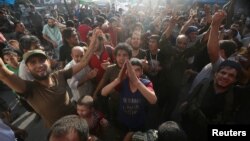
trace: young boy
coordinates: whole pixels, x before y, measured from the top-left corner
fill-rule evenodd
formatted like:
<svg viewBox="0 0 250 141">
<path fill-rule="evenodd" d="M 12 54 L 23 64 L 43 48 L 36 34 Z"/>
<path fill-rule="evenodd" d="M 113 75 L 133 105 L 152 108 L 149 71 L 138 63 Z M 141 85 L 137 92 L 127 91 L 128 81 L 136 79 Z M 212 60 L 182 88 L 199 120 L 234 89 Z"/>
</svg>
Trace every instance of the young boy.
<svg viewBox="0 0 250 141">
<path fill-rule="evenodd" d="M 3 59 L 6 64 L 6 66 L 9 70 L 13 72 L 17 75 L 18 74 L 19 66 L 18 57 L 19 59 L 18 55 L 14 50 L 10 49 L 4 49 L 3 52 Z"/>
<path fill-rule="evenodd" d="M 119 109 L 117 118 L 119 123 L 124 130 L 126 132 L 131 131 L 135 131 L 144 130 L 145 124 L 145 118 L 147 114 L 146 112 L 146 108 L 148 103 L 152 104 L 156 104 L 157 98 L 153 89 L 152 83 L 147 79 L 142 79 L 141 76 L 143 75 L 143 71 L 142 64 L 140 60 L 136 58 L 132 58 L 130 62 L 128 61 L 125 62 L 117 78 L 109 84 L 104 87 L 100 93 L 104 96 L 108 96 L 109 93 L 115 88 L 119 91 L 120 95 Z"/>
<path fill-rule="evenodd" d="M 95 135 L 99 136 L 98 135 L 102 134 L 101 131 L 103 128 L 108 126 L 108 122 L 104 117 L 104 115 L 100 112 L 96 110 L 95 111 L 93 99 L 91 96 L 86 95 L 78 100 L 77 105 L 77 113 L 80 117 L 85 119 L 87 121 L 90 131 L 91 134 Z"/>
</svg>

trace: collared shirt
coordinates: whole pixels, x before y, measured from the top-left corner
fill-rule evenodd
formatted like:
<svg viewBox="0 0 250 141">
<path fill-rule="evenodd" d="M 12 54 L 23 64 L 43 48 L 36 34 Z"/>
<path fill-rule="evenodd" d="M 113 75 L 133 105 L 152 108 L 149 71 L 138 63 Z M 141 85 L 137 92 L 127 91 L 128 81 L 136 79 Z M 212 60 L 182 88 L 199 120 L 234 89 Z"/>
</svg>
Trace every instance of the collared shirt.
<svg viewBox="0 0 250 141">
<path fill-rule="evenodd" d="M 76 74 L 71 77 L 73 78 L 68 79 L 67 82 L 69 86 L 71 89 L 73 95 L 72 99 L 73 101 L 77 101 L 81 96 L 86 95 L 91 95 L 93 91 L 93 85 L 91 81 L 92 80 L 87 80 L 83 85 L 79 86 L 77 85 L 79 85 L 79 81 L 81 81 L 81 79 L 82 79 L 87 76 L 87 75 L 91 70 L 92 69 L 88 66 L 85 67 Z M 66 70 L 72 67 L 76 64 L 74 60 L 73 60 L 67 64 L 64 69 Z"/>
<path fill-rule="evenodd" d="M 48 26 L 50 25 L 47 24 L 45 25 L 44 25 L 42 33 L 45 35 L 46 35 L 52 40 L 56 42 L 59 48 L 62 44 L 62 37 L 60 29 L 56 26 L 52 28 Z"/>
</svg>

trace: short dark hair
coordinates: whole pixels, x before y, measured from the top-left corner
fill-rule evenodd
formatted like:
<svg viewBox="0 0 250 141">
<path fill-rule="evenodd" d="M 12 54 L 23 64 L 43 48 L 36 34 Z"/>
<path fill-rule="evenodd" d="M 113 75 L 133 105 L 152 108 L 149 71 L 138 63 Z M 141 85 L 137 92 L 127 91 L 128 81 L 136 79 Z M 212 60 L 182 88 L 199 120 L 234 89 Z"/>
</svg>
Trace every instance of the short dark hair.
<svg viewBox="0 0 250 141">
<path fill-rule="evenodd" d="M 139 66 L 139 67 L 143 68 L 141 60 L 137 58 L 131 58 L 130 61 L 131 65 L 135 66 Z"/>
<path fill-rule="evenodd" d="M 75 26 L 74 21 L 70 20 L 66 21 L 66 27 L 70 27 L 74 28 Z"/>
<path fill-rule="evenodd" d="M 2 49 L 2 58 L 5 54 L 6 55 L 12 54 L 18 56 L 17 52 L 15 50 L 11 48 L 6 48 Z"/>
<path fill-rule="evenodd" d="M 143 31 L 144 29 L 143 24 L 140 22 L 139 22 L 135 23 L 135 25 L 133 27 L 133 31 L 135 28 L 136 27 L 140 27 Z"/>
<path fill-rule="evenodd" d="M 94 101 L 92 97 L 87 95 L 82 97 L 77 101 L 77 105 L 82 105 L 86 106 L 90 108 L 92 108 L 94 104 Z"/>
<path fill-rule="evenodd" d="M 20 45 L 19 43 L 20 47 L 21 50 L 23 54 L 24 52 L 24 48 L 26 50 L 30 50 L 31 48 L 32 43 L 40 43 L 40 41 L 36 36 L 30 35 L 26 35 L 22 37 L 19 41 Z"/>
<path fill-rule="evenodd" d="M 63 40 L 64 44 L 67 44 L 67 41 L 65 41 L 71 37 L 73 32 L 76 32 L 75 28 L 69 27 L 67 27 L 67 28 L 63 30 L 62 35 Z"/>
<path fill-rule="evenodd" d="M 102 16 L 98 15 L 99 16 L 96 16 L 97 23 L 98 22 L 103 24 L 105 22 L 105 18 Z"/>
<path fill-rule="evenodd" d="M 159 44 L 160 38 L 160 36 L 156 34 L 152 34 L 154 35 L 149 36 L 149 39 L 152 39 L 157 41 L 157 44 Z"/>
<path fill-rule="evenodd" d="M 186 134 L 180 127 L 176 122 L 172 121 L 167 121 L 163 123 L 159 126 L 158 131 L 158 141 L 187 141 L 187 138 Z"/>
<path fill-rule="evenodd" d="M 132 56 L 132 48 L 129 44 L 125 43 L 119 43 L 116 47 L 114 51 L 114 55 L 116 56 L 119 50 L 123 50 L 127 52 L 129 56 L 130 59 Z"/>
<path fill-rule="evenodd" d="M 225 54 L 226 59 L 227 58 L 230 57 L 234 52 L 235 54 L 236 48 L 237 50 L 237 45 L 234 41 L 230 40 L 221 40 L 219 43 L 219 45 L 220 49 L 224 50 Z"/>
<path fill-rule="evenodd" d="M 14 28 L 16 28 L 18 24 L 21 24 L 22 22 L 18 20 L 14 22 Z"/>
<path fill-rule="evenodd" d="M 241 65 L 237 62 L 235 61 L 230 60 L 226 60 L 221 63 L 216 71 L 217 72 L 218 72 L 224 68 L 229 67 L 230 68 L 234 68 L 237 72 L 236 80 L 237 79 L 238 81 L 243 72 L 242 69 Z"/>
<path fill-rule="evenodd" d="M 80 116 L 74 115 L 68 115 L 61 118 L 54 123 L 50 129 L 49 133 L 47 137 L 48 141 L 49 140 L 51 136 L 60 137 L 67 135 L 70 131 L 74 131 L 77 132 L 80 139 L 80 141 L 87 141 L 89 136 L 89 130 L 88 125 L 85 119 L 78 117 Z"/>
<path fill-rule="evenodd" d="M 88 17 L 86 17 L 83 21 L 84 24 L 90 25 L 91 23 L 91 19 Z"/>
</svg>

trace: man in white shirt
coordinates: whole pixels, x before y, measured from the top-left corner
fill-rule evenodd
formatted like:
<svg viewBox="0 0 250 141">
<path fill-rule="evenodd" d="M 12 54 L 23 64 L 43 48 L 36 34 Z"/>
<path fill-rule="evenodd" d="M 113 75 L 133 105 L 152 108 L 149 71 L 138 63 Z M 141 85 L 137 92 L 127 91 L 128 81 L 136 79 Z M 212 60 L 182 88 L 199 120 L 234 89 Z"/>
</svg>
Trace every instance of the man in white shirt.
<svg viewBox="0 0 250 141">
<path fill-rule="evenodd" d="M 97 73 L 97 69 L 90 70 L 92 69 L 88 66 L 86 66 L 79 72 L 73 76 L 72 77 L 72 78 L 67 80 L 68 84 L 71 89 L 73 96 L 71 100 L 72 101 L 76 101 L 81 97 L 87 95 L 91 95 L 94 89 L 93 90 L 93 85 L 91 81 L 91 79 L 95 77 Z M 64 69 L 66 69 L 70 68 L 76 64 L 80 61 L 84 54 L 84 48 L 79 46 L 75 46 L 77 47 L 73 47 L 72 50 L 71 55 L 73 60 L 66 65 Z"/>
</svg>

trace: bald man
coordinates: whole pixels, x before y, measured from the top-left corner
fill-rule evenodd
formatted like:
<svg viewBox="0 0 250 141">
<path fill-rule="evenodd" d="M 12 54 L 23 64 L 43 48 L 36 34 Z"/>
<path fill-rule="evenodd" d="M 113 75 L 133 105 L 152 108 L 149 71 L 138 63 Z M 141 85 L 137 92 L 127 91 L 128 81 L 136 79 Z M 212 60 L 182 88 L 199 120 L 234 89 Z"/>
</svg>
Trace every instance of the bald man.
<svg viewBox="0 0 250 141">
<path fill-rule="evenodd" d="M 182 50 L 183 50 L 187 47 L 188 41 L 188 37 L 186 35 L 182 34 L 181 34 L 177 36 L 176 43 L 176 47 L 177 47 Z"/>
<path fill-rule="evenodd" d="M 79 98 L 86 95 L 90 95 L 93 91 L 93 85 L 91 81 L 89 81 L 95 77 L 97 73 L 97 69 L 93 69 L 93 70 L 88 66 L 87 66 L 83 68 L 83 69 L 73 76 L 72 77 L 72 78 L 67 80 L 68 84 L 71 89 L 72 93 L 73 97 L 72 95 L 71 101 L 78 101 Z M 84 48 L 79 46 L 76 46 L 72 48 L 71 53 L 72 61 L 67 64 L 64 69 L 67 69 L 71 67 L 80 62 L 84 54 Z"/>
</svg>

